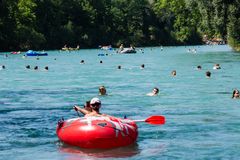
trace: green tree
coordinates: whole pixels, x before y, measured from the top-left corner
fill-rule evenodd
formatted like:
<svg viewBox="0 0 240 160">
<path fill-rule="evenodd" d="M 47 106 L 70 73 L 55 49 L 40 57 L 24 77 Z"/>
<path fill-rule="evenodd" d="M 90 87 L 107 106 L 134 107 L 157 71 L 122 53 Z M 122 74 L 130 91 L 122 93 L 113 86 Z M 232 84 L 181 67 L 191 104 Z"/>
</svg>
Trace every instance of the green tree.
<svg viewBox="0 0 240 160">
<path fill-rule="evenodd" d="M 55 49 L 60 48 L 64 45 L 73 46 L 80 44 L 81 48 L 86 47 L 96 47 L 103 44 L 110 44 L 117 46 L 121 43 L 128 45 L 133 44 L 138 46 L 163 45 L 199 44 L 202 42 L 201 37 L 206 35 L 210 38 L 221 38 L 225 39 L 228 34 L 228 41 L 234 48 L 238 48 L 239 42 L 239 0 L 138 0 L 67 0 L 0 0 L 0 48 L 3 50 L 30 49 Z"/>
<path fill-rule="evenodd" d="M 15 16 L 16 14 L 17 4 L 15 0 L 1 0 L 0 3 L 0 50 L 12 50 L 17 48 L 16 33 L 15 35 L 16 25 Z"/>
<path fill-rule="evenodd" d="M 240 1 L 238 0 L 235 1 L 230 5 L 229 10 L 229 15 L 228 32 L 228 42 L 236 51 L 240 51 L 240 6 Z"/>
<path fill-rule="evenodd" d="M 58 48 L 62 46 L 64 42 L 63 41 L 64 35 L 62 35 L 61 24 L 66 21 L 64 15 L 63 17 L 63 12 L 61 9 L 61 4 L 62 0 L 38 0 L 40 1 L 36 1 L 36 3 L 37 7 L 35 8 L 36 24 L 36 29 L 38 32 L 43 34 L 46 40 L 45 43 L 40 44 L 42 48 L 54 49 Z"/>
<path fill-rule="evenodd" d="M 167 26 L 167 30 L 170 34 L 172 38 L 176 40 L 178 43 L 183 44 L 199 43 L 200 36 L 198 32 L 198 28 L 197 27 L 199 19 L 199 15 L 198 10 L 193 10 L 192 7 L 197 8 L 192 5 L 196 5 L 192 0 L 191 5 L 187 6 L 185 0 L 156 0 L 154 6 L 154 10 L 158 17 L 160 17 L 162 22 Z"/>
<path fill-rule="evenodd" d="M 216 35 L 214 36 L 221 38 L 226 39 L 227 31 L 227 27 L 228 11 L 228 1 L 226 0 L 213 0 L 213 5 L 215 9 L 214 12 L 214 19 L 213 17 L 214 25 L 215 33 Z"/>
<path fill-rule="evenodd" d="M 44 35 L 36 31 L 36 16 L 34 11 L 37 6 L 35 2 L 32 0 L 19 0 L 17 5 L 18 9 L 18 13 L 16 17 L 17 28 L 16 33 L 17 31 L 17 38 L 19 43 L 19 47 L 22 49 L 39 49 L 41 45 L 39 45 L 45 42 L 45 38 Z"/>
</svg>

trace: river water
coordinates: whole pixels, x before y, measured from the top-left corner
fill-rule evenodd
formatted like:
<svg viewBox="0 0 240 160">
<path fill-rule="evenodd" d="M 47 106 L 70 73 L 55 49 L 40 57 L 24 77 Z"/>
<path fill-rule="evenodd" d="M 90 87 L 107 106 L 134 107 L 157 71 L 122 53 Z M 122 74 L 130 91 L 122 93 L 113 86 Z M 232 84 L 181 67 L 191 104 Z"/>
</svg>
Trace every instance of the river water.
<svg viewBox="0 0 240 160">
<path fill-rule="evenodd" d="M 9 159 L 14 160 L 42 159 L 61 160 L 92 159 L 181 159 L 240 159 L 240 100 L 231 99 L 233 89 L 240 88 L 240 76 L 239 72 L 240 64 L 240 54 L 234 52 L 227 46 L 188 46 L 186 47 L 164 47 L 144 48 L 136 54 L 117 54 L 113 51 L 106 51 L 95 49 L 74 51 L 70 52 L 48 51 L 49 56 L 42 57 L 38 60 L 34 57 L 22 58 L 22 55 L 8 55 L 0 54 L 0 65 L 5 65 L 6 69 L 0 70 L 0 159 L 5 160 Z M 166 125 L 155 126 L 144 123 L 138 123 L 139 131 L 139 136 L 136 144 L 126 147 L 107 150 L 87 150 L 65 145 L 59 142 L 55 132 L 57 122 L 62 116 L 66 119 L 78 117 L 72 106 L 76 104 L 82 105 L 85 101 L 98 96 L 98 88 L 101 84 L 107 88 L 108 95 L 99 97 L 102 101 L 101 112 L 118 117 L 127 117 L 133 119 L 145 119 L 152 115 L 162 115 L 166 117 Z M 159 95 L 154 97 L 146 96 L 155 86 L 161 90 Z M 39 70 L 25 69 L 25 65 L 38 66 Z M 214 63 L 220 63 L 222 70 L 213 70 Z M 204 77 L 207 70 L 212 73 L 211 78 Z M 177 76 L 171 76 L 171 70 L 177 70 Z M 192 48 L 196 48 L 196 53 L 187 51 Z M 197 65 L 202 65 L 202 70 L 196 70 Z M 140 64 L 145 64 L 145 69 L 140 69 Z M 44 71 L 45 66 L 49 66 L 49 71 Z M 80 64 L 81 60 L 85 60 L 85 64 Z M 118 65 L 122 65 L 122 69 L 117 69 Z"/>
</svg>

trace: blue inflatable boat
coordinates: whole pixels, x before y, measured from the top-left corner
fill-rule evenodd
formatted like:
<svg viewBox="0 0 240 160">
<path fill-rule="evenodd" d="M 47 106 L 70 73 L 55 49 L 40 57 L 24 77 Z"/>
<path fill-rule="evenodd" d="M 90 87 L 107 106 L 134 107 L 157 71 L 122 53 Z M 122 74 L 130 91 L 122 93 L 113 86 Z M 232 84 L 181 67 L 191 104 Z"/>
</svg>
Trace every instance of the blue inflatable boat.
<svg viewBox="0 0 240 160">
<path fill-rule="evenodd" d="M 26 55 L 29 56 L 48 56 L 48 53 L 44 52 L 38 52 L 31 50 L 30 50 L 26 52 Z"/>
</svg>

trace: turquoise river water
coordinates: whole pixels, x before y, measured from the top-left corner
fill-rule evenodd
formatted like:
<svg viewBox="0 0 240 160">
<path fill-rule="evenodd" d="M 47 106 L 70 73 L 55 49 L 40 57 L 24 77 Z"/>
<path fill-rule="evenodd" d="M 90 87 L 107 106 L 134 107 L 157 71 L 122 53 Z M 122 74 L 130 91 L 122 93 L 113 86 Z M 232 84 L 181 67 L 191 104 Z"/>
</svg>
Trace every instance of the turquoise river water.
<svg viewBox="0 0 240 160">
<path fill-rule="evenodd" d="M 232 91 L 236 88 L 240 89 L 240 54 L 234 52 L 227 46 L 188 46 L 186 47 L 163 47 L 143 48 L 144 54 L 141 50 L 134 54 L 117 54 L 113 51 L 104 51 L 99 49 L 83 50 L 69 52 L 47 51 L 49 55 L 38 60 L 34 57 L 22 58 L 22 55 L 0 54 L 0 65 L 5 65 L 6 69 L 0 69 L 0 160 L 7 160 L 66 160 L 89 159 L 162 159 L 180 159 L 184 160 L 191 159 L 240 159 L 240 100 L 232 99 Z M 100 150 L 82 149 L 61 144 L 56 135 L 56 126 L 59 119 L 63 117 L 67 119 L 77 117 L 77 113 L 71 108 L 76 104 L 83 105 L 85 101 L 98 96 L 98 88 L 101 84 L 107 88 L 108 95 L 99 97 L 102 101 L 101 112 L 118 117 L 127 117 L 133 119 L 144 119 L 152 115 L 162 115 L 166 117 L 166 125 L 156 126 L 138 122 L 139 134 L 136 144 L 126 147 L 107 150 Z M 154 97 L 146 96 L 155 86 L 161 90 L 159 95 Z M 223 69 L 213 71 L 213 65 L 218 62 Z M 27 65 L 40 67 L 37 71 L 24 68 Z M 205 78 L 205 71 L 213 72 L 211 78 Z M 172 69 L 177 71 L 177 77 L 170 76 Z M 188 48 L 196 48 L 196 53 L 188 52 Z M 202 70 L 195 69 L 197 65 L 202 65 Z M 145 69 L 140 69 L 140 64 L 145 64 Z M 43 71 L 45 66 L 49 66 L 49 71 Z M 80 64 L 81 60 L 85 60 L 85 64 Z M 117 69 L 118 65 L 122 65 L 122 69 Z M 99 63 L 101 59 L 104 63 Z"/>
</svg>

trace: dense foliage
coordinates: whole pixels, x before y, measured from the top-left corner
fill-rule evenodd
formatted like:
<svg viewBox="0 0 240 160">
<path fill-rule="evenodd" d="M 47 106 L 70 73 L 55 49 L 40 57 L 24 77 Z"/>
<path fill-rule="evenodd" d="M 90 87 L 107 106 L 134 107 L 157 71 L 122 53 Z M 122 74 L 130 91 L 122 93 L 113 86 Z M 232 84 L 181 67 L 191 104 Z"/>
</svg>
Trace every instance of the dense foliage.
<svg viewBox="0 0 240 160">
<path fill-rule="evenodd" d="M 230 45 L 239 49 L 240 43 L 240 0 L 142 0 L 0 0 L 0 50 L 16 50 L 39 49 L 57 49 L 61 48 L 66 44 L 74 47 L 79 44 L 81 48 L 97 47 L 100 45 L 106 45 L 111 44 L 116 47 L 121 43 L 128 45 L 132 44 L 136 46 L 173 45 L 186 45 L 199 44 L 203 43 L 203 38 L 210 40 L 214 38 L 228 40 Z"/>
</svg>

